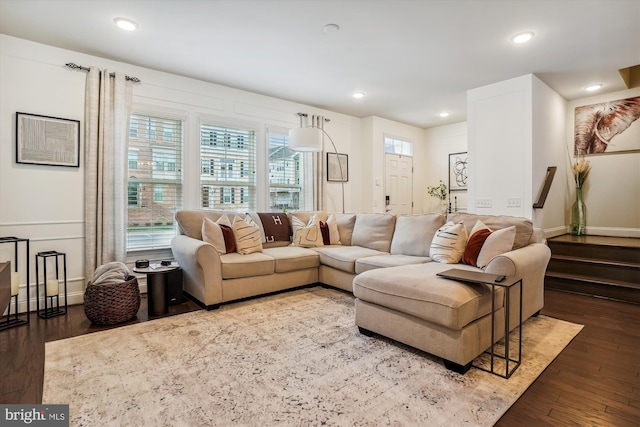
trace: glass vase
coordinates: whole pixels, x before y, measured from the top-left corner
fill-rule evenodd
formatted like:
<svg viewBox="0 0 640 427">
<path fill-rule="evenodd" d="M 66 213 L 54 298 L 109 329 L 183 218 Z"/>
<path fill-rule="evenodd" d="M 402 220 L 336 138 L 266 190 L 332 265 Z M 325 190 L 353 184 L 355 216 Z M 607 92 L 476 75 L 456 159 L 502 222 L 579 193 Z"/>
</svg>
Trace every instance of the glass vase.
<svg viewBox="0 0 640 427">
<path fill-rule="evenodd" d="M 571 221 L 570 226 L 571 234 L 579 236 L 586 235 L 586 206 L 583 201 L 583 197 L 582 188 L 576 188 L 576 200 L 571 209 Z"/>
</svg>

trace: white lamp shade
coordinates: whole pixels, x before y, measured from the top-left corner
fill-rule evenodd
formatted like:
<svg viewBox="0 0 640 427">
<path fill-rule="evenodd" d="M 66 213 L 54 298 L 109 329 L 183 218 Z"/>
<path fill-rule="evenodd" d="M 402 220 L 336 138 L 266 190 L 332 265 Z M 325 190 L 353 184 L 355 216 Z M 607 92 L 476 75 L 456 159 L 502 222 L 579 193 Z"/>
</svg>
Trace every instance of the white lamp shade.
<svg viewBox="0 0 640 427">
<path fill-rule="evenodd" d="M 315 127 L 302 127 L 289 130 L 289 148 L 295 151 L 312 152 L 318 152 L 322 151 L 322 130 Z"/>
</svg>

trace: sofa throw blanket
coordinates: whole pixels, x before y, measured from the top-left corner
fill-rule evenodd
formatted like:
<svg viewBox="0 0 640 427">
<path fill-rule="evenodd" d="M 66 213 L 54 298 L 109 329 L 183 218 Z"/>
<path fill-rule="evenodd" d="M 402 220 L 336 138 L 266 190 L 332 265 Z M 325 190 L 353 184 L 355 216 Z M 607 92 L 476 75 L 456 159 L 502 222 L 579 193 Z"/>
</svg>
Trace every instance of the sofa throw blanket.
<svg viewBox="0 0 640 427">
<path fill-rule="evenodd" d="M 257 213 L 263 226 L 265 238 L 265 242 L 284 241 L 290 241 L 291 237 L 291 229 L 288 216 L 284 213 Z"/>
<path fill-rule="evenodd" d="M 111 262 L 100 266 L 96 269 L 91 279 L 91 283 L 94 285 L 106 285 L 120 283 L 127 280 L 127 279 L 131 274 L 127 266 L 121 262 Z"/>
</svg>

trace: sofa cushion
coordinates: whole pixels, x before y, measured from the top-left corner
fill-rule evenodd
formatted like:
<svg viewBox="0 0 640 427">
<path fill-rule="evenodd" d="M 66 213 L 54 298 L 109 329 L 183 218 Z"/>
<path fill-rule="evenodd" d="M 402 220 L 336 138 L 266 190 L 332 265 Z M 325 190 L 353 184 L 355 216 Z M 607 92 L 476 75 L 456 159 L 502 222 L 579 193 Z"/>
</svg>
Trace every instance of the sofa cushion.
<svg viewBox="0 0 640 427">
<path fill-rule="evenodd" d="M 486 285 L 465 283 L 436 276 L 437 273 L 452 268 L 448 265 L 435 263 L 418 264 L 367 271 L 355 277 L 353 283 L 354 295 L 361 300 L 389 308 L 457 331 L 477 319 L 491 313 L 491 286 Z M 503 289 L 497 287 L 494 300 L 496 309 L 502 307 Z M 476 267 L 461 264 L 458 268 L 475 271 L 480 270 Z"/>
<path fill-rule="evenodd" d="M 279 241 L 291 242 L 291 228 L 288 214 L 280 212 L 275 213 L 258 213 L 259 218 L 262 225 L 264 235 L 264 239 L 263 243 Z"/>
<path fill-rule="evenodd" d="M 275 273 L 281 273 L 291 271 L 301 270 L 311 268 L 317 268 L 319 265 L 319 256 L 317 252 L 306 248 L 291 246 L 281 247 L 265 249 L 263 251 L 264 254 L 274 258 L 275 262 Z"/>
<path fill-rule="evenodd" d="M 469 234 L 469 235 L 462 259 L 462 262 L 469 265 L 478 266 L 478 257 L 484 243 L 491 233 L 491 231 L 485 224 L 478 220 Z"/>
<path fill-rule="evenodd" d="M 431 258 L 397 254 L 393 254 L 389 255 L 384 255 L 361 258 L 356 261 L 355 271 L 357 275 L 368 270 L 406 265 L 426 263 L 431 261 Z"/>
<path fill-rule="evenodd" d="M 320 221 L 317 215 L 313 215 L 310 219 L 308 224 L 303 223 L 298 217 L 293 216 L 291 221 L 293 233 L 292 245 L 303 247 L 319 247 L 324 246 L 322 235 L 320 228 Z"/>
<path fill-rule="evenodd" d="M 316 215 L 319 221 L 327 222 L 328 216 L 327 211 L 298 211 L 294 212 L 288 212 L 290 219 L 291 224 L 294 217 L 299 219 L 303 224 L 308 224 L 312 217 Z"/>
<path fill-rule="evenodd" d="M 356 219 L 356 214 L 344 214 L 336 213 L 335 216 L 337 226 L 339 235 L 340 244 L 350 246 L 352 243 L 352 237 Z"/>
<path fill-rule="evenodd" d="M 491 232 L 484 243 L 478 257 L 476 265 L 481 268 L 485 268 L 494 257 L 510 251 L 513 246 L 516 233 L 515 226 L 511 226 L 506 228 Z"/>
<path fill-rule="evenodd" d="M 455 224 L 448 222 L 437 231 L 433 238 L 430 248 L 430 257 L 435 261 L 441 263 L 454 264 L 460 261 L 464 252 L 467 240 L 467 232 L 463 223 Z"/>
<path fill-rule="evenodd" d="M 432 240 L 438 229 L 445 223 L 443 214 L 425 214 L 423 215 L 402 215 L 397 218 L 390 250 L 391 254 L 401 254 L 422 257 L 428 257 Z"/>
<path fill-rule="evenodd" d="M 202 224 L 202 238 L 204 242 L 209 243 L 214 247 L 219 254 L 224 254 L 227 252 L 226 249 L 225 240 L 223 232 L 220 226 L 215 222 L 210 219 L 205 217 Z"/>
<path fill-rule="evenodd" d="M 225 253 L 231 253 L 236 252 L 235 239 L 232 227 L 227 225 L 218 223 L 221 229 L 222 233 L 224 237 L 225 247 L 226 250 Z"/>
<path fill-rule="evenodd" d="M 355 264 L 358 259 L 371 256 L 388 255 L 388 253 L 358 246 L 333 246 L 331 247 L 319 248 L 315 250 L 320 256 L 320 263 L 324 265 L 338 269 L 346 272 L 355 274 Z"/>
<path fill-rule="evenodd" d="M 533 232 L 533 225 L 531 220 L 521 217 L 508 216 L 480 215 L 468 213 L 458 213 L 450 213 L 446 219 L 455 223 L 463 222 L 468 232 L 470 232 L 478 220 L 482 221 L 487 227 L 494 231 L 512 226 L 516 226 L 516 234 L 513 247 L 512 249 L 517 249 L 528 245 L 531 239 Z"/>
<path fill-rule="evenodd" d="M 337 218 L 336 218 L 335 214 L 330 214 L 326 222 L 328 227 L 329 235 L 329 243 L 324 243 L 334 245 L 341 244 Z"/>
<path fill-rule="evenodd" d="M 203 218 L 208 218 L 216 222 L 222 215 L 226 215 L 230 218 L 234 218 L 235 215 L 245 216 L 243 215 L 245 214 L 225 211 L 203 210 L 181 210 L 176 212 L 175 216 L 180 234 L 188 236 L 202 241 L 202 226 Z"/>
<path fill-rule="evenodd" d="M 350 243 L 355 246 L 359 246 L 383 252 L 389 252 L 395 225 L 395 216 L 388 214 L 363 213 L 357 215 L 353 231 L 353 235 Z"/>
<path fill-rule="evenodd" d="M 222 275 L 222 279 L 227 279 L 258 276 L 273 274 L 275 270 L 275 261 L 273 257 L 258 252 L 245 255 L 234 252 L 220 256 Z"/>
<path fill-rule="evenodd" d="M 246 216 L 243 220 L 240 216 L 236 216 L 233 223 L 233 230 L 237 252 L 244 255 L 262 251 L 262 244 L 258 225 L 254 222 L 250 216 Z"/>
</svg>

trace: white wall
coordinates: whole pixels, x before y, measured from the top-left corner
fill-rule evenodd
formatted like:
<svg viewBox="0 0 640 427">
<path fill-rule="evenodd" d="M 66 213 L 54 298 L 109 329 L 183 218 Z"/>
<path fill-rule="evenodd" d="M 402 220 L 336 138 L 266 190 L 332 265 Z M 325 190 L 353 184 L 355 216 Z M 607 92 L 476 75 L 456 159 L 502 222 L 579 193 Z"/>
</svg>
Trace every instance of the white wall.
<svg viewBox="0 0 640 427">
<path fill-rule="evenodd" d="M 640 152 L 608 153 L 586 156 L 592 167 L 583 191 L 585 203 L 587 208 L 587 234 L 598 235 L 640 238 Z M 573 135 L 575 108 L 580 106 L 603 102 L 640 96 L 640 88 L 632 89 L 608 94 L 594 96 L 567 103 L 566 120 L 567 124 L 565 136 L 568 152 L 573 156 L 574 133 Z M 568 169 L 565 178 L 566 192 L 565 207 L 567 225 L 569 222 L 569 208 L 575 200 L 575 185 L 571 171 Z M 640 127 L 640 120 L 636 120 L 632 126 Z"/>
<path fill-rule="evenodd" d="M 440 179 L 448 185 L 449 154 L 463 152 L 467 152 L 467 122 L 462 122 L 453 124 L 430 128 L 425 130 L 426 164 L 424 168 L 424 177 L 426 184 L 421 190 L 420 198 L 416 199 L 422 202 L 422 212 L 427 213 L 436 212 L 440 212 L 440 206 L 439 199 L 428 195 L 426 186 L 436 186 Z M 451 193 L 452 199 L 457 198 L 457 204 L 460 209 L 468 208 L 467 191 L 456 191 Z M 452 210 L 455 205 L 454 199 L 452 202 Z"/>
<path fill-rule="evenodd" d="M 566 196 L 564 177 L 566 173 L 567 154 L 564 142 L 564 130 L 566 126 L 565 113 L 567 104 L 565 99 L 563 98 L 534 75 L 532 81 L 532 119 L 533 123 L 531 148 L 532 168 L 531 192 L 534 204 L 537 201 L 543 187 L 548 166 L 556 166 L 557 168 L 550 190 L 543 208 L 533 209 L 532 214 L 533 223 L 544 230 L 547 237 L 565 234 L 567 230 L 565 224 L 565 214 L 566 210 L 564 201 Z"/>
<path fill-rule="evenodd" d="M 562 183 L 566 160 L 562 135 L 566 125 L 563 112 L 566 107 L 566 101 L 535 76 L 530 74 L 468 91 L 469 167 L 469 198 L 471 202 L 470 211 L 478 213 L 512 215 L 530 218 L 536 227 L 543 228 L 548 237 L 565 233 L 565 189 Z M 548 166 L 558 166 L 558 171 L 543 209 L 534 209 L 533 205 L 541 191 Z"/>
<path fill-rule="evenodd" d="M 470 211 L 482 214 L 503 214 L 532 218 L 531 210 L 527 208 L 532 205 L 531 185 L 532 103 L 531 86 L 532 76 L 529 75 L 467 91 L 469 174 L 468 195 L 471 202 Z M 507 203 L 508 198 L 519 199 L 520 206 L 508 208 Z"/>
<path fill-rule="evenodd" d="M 371 162 L 366 164 L 370 166 L 369 170 L 364 172 L 370 191 L 362 191 L 371 197 L 369 205 L 363 204 L 364 212 L 385 213 L 385 190 L 384 186 L 385 168 L 384 137 L 388 136 L 412 142 L 414 151 L 413 158 L 414 173 L 413 178 L 413 198 L 414 204 L 413 213 L 421 213 L 420 208 L 417 203 L 422 199 L 422 194 L 426 189 L 424 171 L 428 162 L 426 155 L 424 136 L 424 130 L 417 127 L 396 122 L 378 117 L 373 116 L 362 119 L 362 135 L 367 137 L 362 140 L 361 149 L 367 152 L 364 157 Z"/>
<path fill-rule="evenodd" d="M 338 151 L 349 155 L 350 177 L 345 186 L 346 211 L 365 211 L 370 207 L 362 202 L 362 190 L 369 187 L 369 181 L 363 181 L 363 173 L 371 165 L 358 162 L 361 128 L 361 119 L 282 100 L 66 50 L 11 37 L 0 34 L 0 145 L 0 235 L 30 238 L 31 285 L 35 283 L 34 256 L 37 251 L 56 250 L 67 254 L 70 304 L 81 302 L 87 277 L 83 269 L 84 246 L 83 193 L 83 155 L 80 168 L 15 164 L 15 112 L 23 112 L 72 119 L 81 121 L 81 153 L 84 153 L 84 98 L 86 73 L 68 69 L 63 65 L 68 62 L 120 71 L 141 79 L 143 83 L 134 85 L 133 107 L 166 111 L 188 118 L 185 133 L 185 208 L 197 208 L 199 204 L 199 120 L 203 117 L 212 117 L 257 126 L 259 149 L 264 149 L 267 126 L 272 126 L 286 129 L 298 126 L 298 112 L 323 115 L 332 120 L 324 128 L 335 141 Z M 340 211 L 341 185 L 327 185 L 323 179 L 325 208 L 331 211 Z M 12 259 L 12 245 L 4 244 L 0 246 L 0 260 Z M 257 171 L 263 180 L 267 180 L 266 166 Z M 267 208 L 264 199 L 260 208 Z"/>
</svg>

